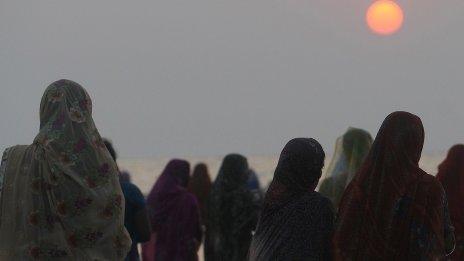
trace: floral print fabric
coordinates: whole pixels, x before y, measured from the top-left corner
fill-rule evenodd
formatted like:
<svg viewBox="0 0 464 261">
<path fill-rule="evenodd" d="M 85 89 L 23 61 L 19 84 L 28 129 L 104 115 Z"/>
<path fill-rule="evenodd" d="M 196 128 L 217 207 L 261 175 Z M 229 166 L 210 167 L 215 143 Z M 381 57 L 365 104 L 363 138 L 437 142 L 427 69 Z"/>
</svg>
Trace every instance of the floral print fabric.
<svg viewBox="0 0 464 261">
<path fill-rule="evenodd" d="M 40 108 L 40 130 L 32 145 L 12 147 L 7 153 L 7 159 L 4 171 L 4 188 L 1 193 L 0 210 L 0 260 L 123 260 L 130 246 L 130 240 L 123 222 L 124 202 L 118 179 L 118 169 L 105 147 L 92 119 L 92 106 L 90 98 L 86 91 L 78 84 L 68 80 L 60 80 L 50 85 L 43 96 Z"/>
</svg>

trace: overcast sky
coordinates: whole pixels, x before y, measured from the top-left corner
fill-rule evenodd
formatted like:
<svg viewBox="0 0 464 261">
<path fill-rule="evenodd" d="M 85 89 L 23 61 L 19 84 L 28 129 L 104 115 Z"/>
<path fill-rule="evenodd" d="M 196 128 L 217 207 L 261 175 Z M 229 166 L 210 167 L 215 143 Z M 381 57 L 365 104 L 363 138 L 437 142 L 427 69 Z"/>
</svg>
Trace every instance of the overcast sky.
<svg viewBox="0 0 464 261">
<path fill-rule="evenodd" d="M 364 14 L 371 1 L 361 0 L 158 0 L 137 1 L 117 0 L 42 0 L 38 1 L 0 0 L 0 149 L 17 144 L 30 144 L 37 132 L 39 124 L 38 109 L 42 93 L 48 84 L 62 77 L 81 83 L 93 97 L 95 120 L 102 136 L 111 137 L 123 157 L 214 155 L 236 152 L 247 154 L 274 154 L 279 152 L 286 141 L 294 136 L 308 136 L 317 138 L 329 152 L 333 150 L 334 140 L 350 126 L 365 128 L 375 134 L 386 115 L 395 110 L 406 110 L 418 114 L 425 124 L 427 137 L 425 151 L 430 152 L 444 151 L 453 144 L 464 141 L 464 0 L 445 0 L 398 1 L 405 11 L 405 25 L 395 36 L 383 37 L 374 35 L 365 27 Z"/>
</svg>

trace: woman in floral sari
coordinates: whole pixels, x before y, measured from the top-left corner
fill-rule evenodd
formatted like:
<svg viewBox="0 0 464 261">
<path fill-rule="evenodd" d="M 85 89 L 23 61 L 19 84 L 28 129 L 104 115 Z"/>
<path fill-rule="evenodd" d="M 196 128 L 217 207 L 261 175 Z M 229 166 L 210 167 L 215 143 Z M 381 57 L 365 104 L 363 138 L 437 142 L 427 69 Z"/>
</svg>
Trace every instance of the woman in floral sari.
<svg viewBox="0 0 464 261">
<path fill-rule="evenodd" d="M 456 248 L 450 258 L 454 261 L 460 261 L 464 260 L 464 144 L 460 144 L 452 147 L 449 151 L 447 157 L 444 162 L 440 164 L 437 178 L 442 184 L 447 195 L 452 223 L 455 228 Z"/>
<path fill-rule="evenodd" d="M 40 108 L 40 130 L 32 145 L 11 147 L 5 151 L 0 170 L 0 260 L 122 260 L 128 252 L 131 241 L 124 227 L 124 201 L 118 180 L 118 171 L 97 130 L 91 115 L 92 107 L 90 98 L 86 91 L 78 84 L 68 80 L 60 80 L 50 85 L 43 96 Z"/>
<path fill-rule="evenodd" d="M 424 142 L 424 129 L 420 118 L 407 112 L 396 112 L 389 115 L 383 123 L 365 161 L 343 195 L 339 209 L 339 213 L 333 241 L 335 260 L 440 260 L 450 253 L 454 247 L 453 230 L 449 218 L 446 197 L 441 184 L 432 176 L 425 172 L 418 166 Z"/>
</svg>

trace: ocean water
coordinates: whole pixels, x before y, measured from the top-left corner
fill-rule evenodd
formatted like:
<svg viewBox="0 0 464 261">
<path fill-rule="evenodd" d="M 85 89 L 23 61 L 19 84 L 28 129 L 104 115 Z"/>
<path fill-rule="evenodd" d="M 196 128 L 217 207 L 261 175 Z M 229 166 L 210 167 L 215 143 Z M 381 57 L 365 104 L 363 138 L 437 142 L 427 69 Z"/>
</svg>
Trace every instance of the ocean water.
<svg viewBox="0 0 464 261">
<path fill-rule="evenodd" d="M 121 170 L 125 170 L 130 172 L 134 183 L 139 186 L 144 194 L 148 194 L 154 183 L 170 159 L 166 158 L 155 158 L 153 159 L 122 159 L 118 161 Z M 271 156 L 249 156 L 248 159 L 250 167 L 256 171 L 263 187 L 266 187 L 272 179 L 273 174 L 278 160 L 278 155 L 273 155 Z M 437 153 L 435 154 L 424 154 L 421 159 L 420 166 L 430 174 L 434 175 L 436 174 L 438 165 L 442 162 L 446 155 L 445 153 Z M 215 156 L 211 157 L 195 158 L 196 157 L 184 158 L 192 164 L 192 168 L 196 163 L 203 162 L 208 165 L 212 179 L 216 176 L 222 160 L 223 156 Z M 332 156 L 328 155 L 325 166 L 329 166 L 328 165 Z M 324 178 L 325 173 L 323 173 Z"/>
</svg>

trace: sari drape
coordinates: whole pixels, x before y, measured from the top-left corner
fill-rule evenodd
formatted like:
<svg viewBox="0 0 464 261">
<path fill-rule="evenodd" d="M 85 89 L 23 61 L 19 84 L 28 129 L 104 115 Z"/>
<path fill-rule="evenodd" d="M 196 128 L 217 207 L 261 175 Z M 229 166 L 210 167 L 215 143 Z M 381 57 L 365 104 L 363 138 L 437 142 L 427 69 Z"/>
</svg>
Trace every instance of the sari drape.
<svg viewBox="0 0 464 261">
<path fill-rule="evenodd" d="M 352 181 L 345 192 L 341 201 L 333 243 L 335 260 L 438 260 L 445 257 L 453 247 L 446 244 L 452 236 L 452 227 L 447 216 L 447 206 L 446 199 L 442 186 L 434 177 L 424 172 L 418 165 L 424 141 L 424 130 L 420 118 L 407 112 L 396 112 L 389 115 L 382 124 L 368 156 L 361 168 Z"/>
<path fill-rule="evenodd" d="M 3 179 L 0 201 L 0 260 L 122 260 L 126 255 L 130 247 L 131 241 L 124 227 L 124 201 L 118 179 L 118 168 L 105 147 L 91 116 L 92 110 L 90 97 L 80 85 L 68 80 L 60 80 L 50 85 L 43 96 L 40 108 L 40 130 L 32 145 L 9 148 L 5 153 L 0 175 Z"/>
<path fill-rule="evenodd" d="M 149 209 L 151 223 L 153 232 L 151 241 L 147 243 L 143 244 L 142 251 L 143 260 L 148 261 L 194 261 L 198 259 L 197 250 L 202 238 L 202 233 L 200 223 L 200 216 L 198 204 L 195 196 L 187 191 L 186 187 L 188 186 L 190 171 L 190 166 L 188 162 L 183 160 L 176 159 L 169 162 L 163 172 L 154 185 L 147 199 L 147 205 Z"/>
<path fill-rule="evenodd" d="M 254 200 L 253 194 L 246 186 L 248 178 L 248 164 L 246 158 L 237 154 L 232 154 L 225 157 L 210 194 L 207 224 L 207 228 L 205 242 L 205 261 L 242 261 L 246 259 L 247 253 L 251 242 L 252 232 L 255 228 L 258 216 L 259 205 Z"/>
<path fill-rule="evenodd" d="M 453 225 L 455 229 L 456 247 L 450 258 L 454 261 L 464 260 L 464 144 L 460 144 L 452 147 L 449 151 L 447 157 L 440 165 L 437 177 L 443 186 L 448 199 L 450 216 Z"/>
<path fill-rule="evenodd" d="M 196 196 L 199 204 L 201 216 L 201 221 L 203 225 L 205 221 L 207 216 L 207 203 L 209 195 L 211 190 L 212 184 L 210 176 L 206 164 L 200 163 L 195 166 L 192 176 L 189 183 L 189 191 Z"/>
<path fill-rule="evenodd" d="M 302 260 L 330 260 L 330 239 L 333 227 L 334 213 L 330 200 L 322 196 L 314 190 L 321 175 L 321 170 L 324 163 L 325 154 L 320 144 L 314 139 L 299 138 L 292 140 L 286 145 L 281 154 L 278 165 L 275 171 L 273 180 L 266 194 L 263 208 L 255 234 L 249 252 L 249 260 L 256 261 L 279 260 L 285 261 Z"/>
<path fill-rule="evenodd" d="M 326 177 L 322 182 L 318 191 L 323 195 L 329 198 L 332 202 L 335 208 L 337 209 L 344 191 L 353 178 L 355 174 L 361 166 L 370 149 L 373 140 L 370 134 L 365 130 L 354 128 L 349 128 L 345 134 L 337 139 L 334 155 L 330 164 L 326 172 L 327 173 Z"/>
</svg>

